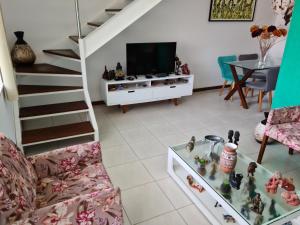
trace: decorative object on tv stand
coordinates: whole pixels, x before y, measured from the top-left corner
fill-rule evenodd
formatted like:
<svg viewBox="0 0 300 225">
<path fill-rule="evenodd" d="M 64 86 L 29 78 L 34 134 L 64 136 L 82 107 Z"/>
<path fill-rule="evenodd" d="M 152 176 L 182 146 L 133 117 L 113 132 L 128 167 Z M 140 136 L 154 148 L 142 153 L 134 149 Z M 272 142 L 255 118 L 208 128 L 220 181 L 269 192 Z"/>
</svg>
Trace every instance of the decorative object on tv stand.
<svg viewBox="0 0 300 225">
<path fill-rule="evenodd" d="M 181 66 L 182 74 L 186 75 L 190 75 L 191 73 L 190 72 L 190 68 L 189 70 L 188 64 L 185 64 Z"/>
<path fill-rule="evenodd" d="M 176 75 L 180 75 L 181 73 L 181 67 L 182 63 L 178 56 L 176 56 L 175 59 L 175 73 Z"/>
<path fill-rule="evenodd" d="M 257 25 L 252 25 L 250 29 L 251 34 L 252 38 L 257 38 L 259 42 L 260 52 L 259 66 L 264 66 L 266 62 L 267 54 L 270 49 L 281 40 L 284 40 L 281 38 L 287 36 L 287 30 L 284 28 L 277 28 L 277 27 L 273 25 L 269 26 L 265 25 L 260 27 Z"/>
<path fill-rule="evenodd" d="M 25 42 L 23 38 L 24 36 L 24 32 L 22 31 L 16 31 L 14 33 L 17 38 L 17 40 L 14 45 L 11 51 L 12 62 L 16 65 L 30 65 L 34 63 L 36 59 L 36 58 L 35 54 L 30 46 Z"/>
<path fill-rule="evenodd" d="M 123 70 L 122 65 L 121 66 L 120 62 L 118 62 L 116 67 L 115 74 L 115 80 L 124 80 L 125 78 L 125 74 Z"/>
<path fill-rule="evenodd" d="M 191 139 L 186 146 L 186 149 L 190 152 L 192 152 L 194 148 L 195 144 L 195 138 L 193 135 Z"/>
<path fill-rule="evenodd" d="M 110 70 L 108 73 L 108 80 L 114 80 L 115 78 L 115 71 L 114 70 Z"/>
<path fill-rule="evenodd" d="M 104 72 L 102 76 L 103 79 L 108 80 L 110 79 L 108 79 L 109 77 L 109 73 L 107 69 L 107 66 L 105 66 L 105 68 Z"/>
<path fill-rule="evenodd" d="M 231 1 L 211 0 L 210 10 L 209 17 L 209 21 L 253 21 L 255 10 L 256 4 L 256 0 L 247 0 Z"/>
<path fill-rule="evenodd" d="M 261 144 L 261 143 L 263 139 L 266 127 L 267 120 L 269 113 L 270 112 L 264 112 L 265 119 L 263 120 L 259 123 L 257 125 L 255 128 L 254 132 L 254 136 L 256 141 Z M 270 144 L 274 142 L 274 139 L 270 138 L 269 138 L 267 143 Z"/>
</svg>

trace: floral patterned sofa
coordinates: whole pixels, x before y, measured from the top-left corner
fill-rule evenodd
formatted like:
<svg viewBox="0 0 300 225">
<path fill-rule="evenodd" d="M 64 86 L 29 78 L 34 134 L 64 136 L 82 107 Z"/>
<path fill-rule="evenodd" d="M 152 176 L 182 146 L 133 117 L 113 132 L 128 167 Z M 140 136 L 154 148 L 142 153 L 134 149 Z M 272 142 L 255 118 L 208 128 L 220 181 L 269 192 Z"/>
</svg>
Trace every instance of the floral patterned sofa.
<svg viewBox="0 0 300 225">
<path fill-rule="evenodd" d="M 289 154 L 293 154 L 293 150 L 300 151 L 300 105 L 295 107 L 291 107 L 271 110 L 269 114 L 266 126 L 265 133 L 262 143 L 259 155 L 257 161 L 259 163 L 261 163 L 263 157 L 267 142 L 269 137 L 274 139 L 283 144 L 289 147 Z"/>
<path fill-rule="evenodd" d="M 122 208 L 121 204 L 120 191 L 118 188 L 114 188 L 101 161 L 101 151 L 99 142 L 93 142 L 60 149 L 26 158 L 18 149 L 13 142 L 8 139 L 2 134 L 0 134 L 0 224 L 27 225 L 43 224 L 44 225 L 52 224 L 59 225 L 119 225 L 123 224 Z"/>
</svg>

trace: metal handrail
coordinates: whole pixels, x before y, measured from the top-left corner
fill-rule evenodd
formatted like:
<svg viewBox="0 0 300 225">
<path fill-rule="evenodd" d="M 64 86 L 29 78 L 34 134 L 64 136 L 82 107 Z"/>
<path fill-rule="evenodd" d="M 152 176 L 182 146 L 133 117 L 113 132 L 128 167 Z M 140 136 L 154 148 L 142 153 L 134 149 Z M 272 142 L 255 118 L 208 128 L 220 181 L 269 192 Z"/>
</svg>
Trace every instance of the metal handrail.
<svg viewBox="0 0 300 225">
<path fill-rule="evenodd" d="M 79 7 L 79 0 L 74 0 L 75 4 L 76 20 L 78 35 L 78 36 L 80 40 L 82 36 L 81 27 L 80 14 Z"/>
</svg>

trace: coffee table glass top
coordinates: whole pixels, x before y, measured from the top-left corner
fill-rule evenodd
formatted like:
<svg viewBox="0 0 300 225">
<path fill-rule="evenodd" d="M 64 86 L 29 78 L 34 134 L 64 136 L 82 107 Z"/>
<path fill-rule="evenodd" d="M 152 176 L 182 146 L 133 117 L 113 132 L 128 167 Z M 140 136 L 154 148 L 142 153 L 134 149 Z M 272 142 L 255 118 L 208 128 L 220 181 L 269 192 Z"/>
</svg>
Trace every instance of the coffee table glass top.
<svg viewBox="0 0 300 225">
<path fill-rule="evenodd" d="M 275 60 L 266 61 L 263 65 L 260 64 L 258 60 L 246 60 L 244 61 L 240 61 L 226 62 L 226 64 L 233 65 L 240 68 L 252 70 L 264 70 L 269 69 L 276 68 L 280 67 L 280 62 Z"/>
<path fill-rule="evenodd" d="M 255 187 L 248 182 L 249 178 L 247 175 L 247 171 L 249 163 L 254 161 L 239 152 L 238 153 L 238 157 L 237 164 L 234 171 L 243 175 L 242 183 L 239 190 L 231 188 L 231 192 L 230 197 L 222 195 L 220 187 L 225 180 L 225 183 L 229 181 L 229 175 L 224 173 L 219 168 L 218 162 L 217 164 L 217 171 L 215 175 L 215 179 L 211 179 L 212 162 L 207 163 L 205 167 L 206 171 L 199 171 L 199 167 L 195 162 L 195 156 L 199 156 L 201 158 L 206 158 L 210 159 L 210 152 L 211 144 L 207 141 L 197 141 L 194 149 L 191 153 L 185 148 L 185 144 L 177 146 L 171 148 L 185 163 L 201 177 L 204 182 L 205 182 L 221 197 L 249 224 L 254 224 L 256 218 L 258 214 L 249 209 L 249 218 L 247 215 L 248 208 L 251 208 L 252 204 L 247 204 L 249 201 L 249 195 L 253 195 L 253 193 L 260 193 L 263 204 L 264 202 L 263 219 L 263 225 L 271 224 L 286 217 L 290 217 L 292 214 L 299 215 L 300 207 L 295 207 L 289 206 L 281 197 L 281 193 L 285 190 L 278 188 L 277 194 L 270 194 L 265 191 L 265 185 L 269 179 L 273 174 L 262 166 L 258 164 L 254 176 L 254 181 Z M 270 207 L 272 199 L 276 201 L 275 207 L 277 216 L 275 216 L 270 214 Z M 223 144 L 217 144 L 214 149 L 214 151 L 219 157 L 223 148 Z"/>
</svg>

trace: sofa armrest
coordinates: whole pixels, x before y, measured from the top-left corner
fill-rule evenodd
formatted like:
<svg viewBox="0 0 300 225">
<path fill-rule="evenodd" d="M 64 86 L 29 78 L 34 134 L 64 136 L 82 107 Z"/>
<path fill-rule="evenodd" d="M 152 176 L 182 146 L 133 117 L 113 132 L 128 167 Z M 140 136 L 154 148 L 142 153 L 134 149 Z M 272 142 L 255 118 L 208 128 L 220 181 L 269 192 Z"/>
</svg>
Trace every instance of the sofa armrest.
<svg viewBox="0 0 300 225">
<path fill-rule="evenodd" d="M 91 194 L 82 195 L 56 204 L 41 208 L 29 213 L 23 214 L 21 219 L 12 223 L 7 223 L 12 225 L 31 224 L 89 224 L 94 225 L 98 224 L 121 225 L 123 224 L 123 216 L 120 192 L 119 188 L 115 189 L 112 188 L 105 191 L 91 193 Z"/>
<path fill-rule="evenodd" d="M 284 108 L 276 109 L 271 110 L 269 114 L 267 124 L 269 125 L 273 125 L 287 123 L 291 123 L 300 122 L 300 106 L 295 106 L 297 107 L 288 107 Z"/>
<path fill-rule="evenodd" d="M 86 143 L 67 147 L 40 154 L 28 157 L 28 158 L 33 165 L 37 174 L 38 178 L 43 178 L 71 171 L 74 171 L 91 164 L 97 163 L 102 161 L 100 142 L 90 142 Z"/>
</svg>

